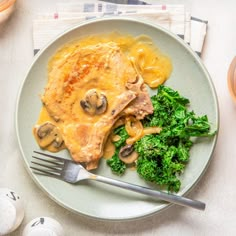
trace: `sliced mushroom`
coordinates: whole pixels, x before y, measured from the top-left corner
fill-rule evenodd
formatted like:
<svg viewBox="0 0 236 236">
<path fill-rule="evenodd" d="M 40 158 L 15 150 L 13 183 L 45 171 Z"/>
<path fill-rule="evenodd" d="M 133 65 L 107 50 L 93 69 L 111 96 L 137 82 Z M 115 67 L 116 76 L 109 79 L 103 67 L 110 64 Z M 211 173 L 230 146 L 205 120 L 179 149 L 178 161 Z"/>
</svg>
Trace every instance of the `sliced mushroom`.
<svg viewBox="0 0 236 236">
<path fill-rule="evenodd" d="M 80 103 L 81 106 L 85 112 L 91 115 L 100 114 L 104 113 L 107 109 L 107 106 L 108 104 L 106 96 L 103 94 L 98 94 L 96 90 L 94 89 L 90 89 L 86 94 L 85 99 L 81 100 Z"/>
<path fill-rule="evenodd" d="M 53 124 L 49 122 L 45 122 L 45 123 L 41 125 L 36 127 L 35 132 L 35 133 L 39 146 L 43 148 L 47 148 L 47 147 L 51 146 L 51 150 L 52 149 L 55 151 L 61 148 L 64 142 L 62 136 L 58 127 Z"/>
<path fill-rule="evenodd" d="M 134 152 L 134 148 L 133 145 L 127 145 L 121 148 L 119 153 L 119 157 L 124 163 L 129 164 L 133 163 L 138 157 L 138 154 L 135 150 Z"/>
<path fill-rule="evenodd" d="M 100 99 L 98 99 L 96 110 L 97 115 L 98 114 L 102 114 L 106 111 L 107 107 L 107 99 L 105 95 L 103 94 L 101 94 L 100 97 Z"/>
</svg>

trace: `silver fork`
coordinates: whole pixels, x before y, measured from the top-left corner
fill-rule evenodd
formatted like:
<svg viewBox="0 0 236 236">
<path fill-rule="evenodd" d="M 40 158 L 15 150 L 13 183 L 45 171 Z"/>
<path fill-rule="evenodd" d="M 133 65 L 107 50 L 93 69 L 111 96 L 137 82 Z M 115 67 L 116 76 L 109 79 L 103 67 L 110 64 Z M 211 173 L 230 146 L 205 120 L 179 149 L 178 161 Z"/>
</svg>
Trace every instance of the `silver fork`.
<svg viewBox="0 0 236 236">
<path fill-rule="evenodd" d="M 88 179 L 89 180 L 94 180 L 111 185 L 143 194 L 162 200 L 184 206 L 195 208 L 201 210 L 205 210 L 205 203 L 199 201 L 176 195 L 164 192 L 133 184 L 93 174 L 89 172 L 81 165 L 75 162 L 59 157 L 36 151 L 34 153 L 48 157 L 48 159 L 43 158 L 36 156 L 32 156 L 36 161 L 31 162 L 34 166 L 29 167 L 38 173 L 53 177 L 64 181 L 70 183 L 76 183 L 82 180 Z"/>
</svg>

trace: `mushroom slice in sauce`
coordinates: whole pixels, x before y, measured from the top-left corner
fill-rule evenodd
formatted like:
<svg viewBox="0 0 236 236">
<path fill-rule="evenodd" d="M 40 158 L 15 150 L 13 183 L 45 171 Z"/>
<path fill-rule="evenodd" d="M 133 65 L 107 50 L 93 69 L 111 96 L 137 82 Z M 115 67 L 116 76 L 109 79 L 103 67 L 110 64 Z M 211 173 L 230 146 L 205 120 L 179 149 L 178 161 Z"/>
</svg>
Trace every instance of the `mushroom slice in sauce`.
<svg viewBox="0 0 236 236">
<path fill-rule="evenodd" d="M 138 154 L 135 150 L 134 152 L 134 148 L 133 145 L 127 145 L 121 148 L 119 153 L 119 157 L 124 163 L 129 164 L 133 163 L 138 157 Z"/>
<path fill-rule="evenodd" d="M 50 122 L 46 122 L 41 125 L 35 127 L 34 131 L 36 139 L 40 147 L 45 148 L 51 147 L 52 148 L 48 148 L 52 151 L 59 151 L 57 150 L 62 148 L 64 142 L 61 134 L 59 128 Z"/>
<path fill-rule="evenodd" d="M 81 100 L 80 103 L 81 106 L 85 112 L 91 115 L 100 114 L 104 114 L 102 113 L 106 112 L 108 103 L 107 100 L 106 96 L 103 94 L 98 94 L 96 90 L 97 89 L 92 89 L 88 91 L 85 96 L 85 99 Z"/>
</svg>

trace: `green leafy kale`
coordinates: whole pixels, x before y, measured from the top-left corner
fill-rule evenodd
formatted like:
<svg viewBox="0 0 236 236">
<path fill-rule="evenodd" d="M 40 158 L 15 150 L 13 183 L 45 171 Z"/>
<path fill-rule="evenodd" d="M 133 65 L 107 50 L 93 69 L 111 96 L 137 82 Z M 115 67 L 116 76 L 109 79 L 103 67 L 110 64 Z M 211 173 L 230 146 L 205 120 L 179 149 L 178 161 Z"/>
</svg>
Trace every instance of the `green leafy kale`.
<svg viewBox="0 0 236 236">
<path fill-rule="evenodd" d="M 121 175 L 125 172 L 126 168 L 126 164 L 122 161 L 120 159 L 118 155 L 121 147 L 125 146 L 125 144 L 126 140 L 129 136 L 124 126 L 119 126 L 121 127 L 117 127 L 114 131 L 115 134 L 120 136 L 120 138 L 118 141 L 114 142 L 114 144 L 116 148 L 115 154 L 111 157 L 113 158 L 107 160 L 107 163 L 110 167 L 112 171 L 113 172 L 119 175 Z"/>
<path fill-rule="evenodd" d="M 188 162 L 190 154 L 190 149 L 193 144 L 191 137 L 211 136 L 215 134 L 215 132 L 211 132 L 209 123 L 206 115 L 198 117 L 193 111 L 188 111 L 187 106 L 189 104 L 189 100 L 181 95 L 176 91 L 166 86 L 161 85 L 158 88 L 157 94 L 151 97 L 151 99 L 154 109 L 154 113 L 146 117 L 142 122 L 144 127 L 158 126 L 162 128 L 161 134 L 154 134 L 146 135 L 135 143 L 134 147 L 139 156 L 137 163 L 137 172 L 144 180 L 154 182 L 161 186 L 166 186 L 169 192 L 170 191 L 178 192 L 181 185 L 179 178 L 179 174 L 183 172 L 185 167 Z M 120 140 L 114 143 L 117 149 L 115 155 L 107 161 L 108 165 L 112 168 L 112 171 L 119 174 L 123 174 L 126 168 L 124 163 L 118 158 L 119 149 L 125 145 L 125 140 L 129 137 L 123 125 L 115 130 L 115 133 L 121 137 Z"/>
<path fill-rule="evenodd" d="M 108 167 L 109 165 L 113 173 L 118 174 L 116 175 L 120 175 L 124 174 L 124 173 L 126 169 L 126 164 L 122 161 L 120 159 L 118 155 L 119 151 L 120 150 L 116 150 L 114 156 L 113 154 L 112 158 L 107 160 Z"/>
</svg>

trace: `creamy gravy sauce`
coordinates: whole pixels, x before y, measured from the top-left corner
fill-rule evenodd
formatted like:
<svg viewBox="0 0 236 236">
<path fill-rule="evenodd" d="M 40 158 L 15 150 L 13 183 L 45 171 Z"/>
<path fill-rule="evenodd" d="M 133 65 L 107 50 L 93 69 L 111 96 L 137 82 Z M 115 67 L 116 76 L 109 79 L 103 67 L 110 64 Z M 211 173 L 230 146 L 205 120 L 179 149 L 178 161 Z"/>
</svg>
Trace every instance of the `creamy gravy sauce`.
<svg viewBox="0 0 236 236">
<path fill-rule="evenodd" d="M 156 48 L 151 39 L 146 36 L 133 37 L 129 35 L 122 35 L 118 33 L 113 33 L 106 35 L 94 35 L 71 42 L 59 49 L 51 59 L 48 64 L 48 72 L 49 76 L 57 76 L 57 67 L 65 74 L 64 80 L 67 81 L 67 76 L 71 70 L 76 59 L 76 54 L 80 48 L 103 43 L 113 42 L 117 44 L 130 60 L 137 73 L 141 74 L 146 84 L 151 88 L 155 88 L 159 85 L 164 83 L 167 78 L 169 77 L 172 70 L 172 65 L 170 59 L 166 56 L 162 54 L 158 48 Z M 101 91 L 112 90 L 108 99 L 116 99 L 116 91 L 119 90 L 119 84 L 115 84 L 115 77 L 114 80 L 109 80 L 103 85 L 99 84 L 99 88 Z M 51 118 L 51 117 L 43 105 L 36 126 L 47 122 L 51 122 L 60 128 L 60 123 Z M 85 114 L 78 105 L 73 107 L 73 108 L 77 115 L 74 117 L 66 117 L 68 124 L 71 119 L 77 119 L 79 123 L 82 120 L 90 119 L 90 117 Z M 94 88 L 96 85 L 96 80 L 85 81 L 86 86 L 79 87 L 79 93 L 71 93 L 77 96 L 76 98 L 69 98 L 72 99 L 81 99 L 79 94 L 83 94 L 88 90 Z M 111 140 L 108 137 L 104 150 L 104 157 L 109 158 L 114 154 L 115 148 Z M 87 66 L 96 63 L 96 57 L 94 60 L 81 62 L 83 73 L 86 73 Z M 57 150 L 51 145 L 45 148 L 50 151 L 54 152 Z M 35 132 L 36 128 L 34 128 L 34 136 L 40 145 L 40 141 Z M 67 91 L 69 96 L 72 88 L 68 83 Z M 66 147 L 62 145 L 61 149 Z M 124 78 L 124 84 L 126 81 Z M 69 82 L 73 84 L 73 81 Z M 107 57 L 109 60 L 109 55 Z M 94 122 L 96 122 L 95 118 Z"/>
</svg>

